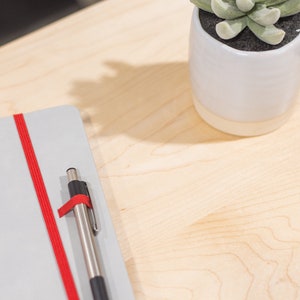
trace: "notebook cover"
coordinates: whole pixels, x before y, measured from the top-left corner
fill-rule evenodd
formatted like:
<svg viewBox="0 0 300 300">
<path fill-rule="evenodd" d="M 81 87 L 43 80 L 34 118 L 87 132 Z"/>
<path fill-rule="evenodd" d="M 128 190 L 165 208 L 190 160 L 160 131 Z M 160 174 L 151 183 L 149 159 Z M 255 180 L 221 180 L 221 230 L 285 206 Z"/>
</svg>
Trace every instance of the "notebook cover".
<svg viewBox="0 0 300 300">
<path fill-rule="evenodd" d="M 50 201 L 79 295 L 81 299 L 92 299 L 88 278 L 74 217 L 72 212 L 62 218 L 58 217 L 57 209 L 69 199 L 67 184 L 66 170 L 70 167 L 77 168 L 81 179 L 87 182 L 93 203 L 101 229 L 96 238 L 100 251 L 108 293 L 111 300 L 132 300 L 134 296 L 109 213 L 80 115 L 77 109 L 71 106 L 61 106 L 26 114 L 24 116 Z M 0 283 L 1 299 L 52 299 L 67 299 L 64 288 L 49 239 L 27 164 L 13 117 L 0 118 L 0 215 Z"/>
</svg>

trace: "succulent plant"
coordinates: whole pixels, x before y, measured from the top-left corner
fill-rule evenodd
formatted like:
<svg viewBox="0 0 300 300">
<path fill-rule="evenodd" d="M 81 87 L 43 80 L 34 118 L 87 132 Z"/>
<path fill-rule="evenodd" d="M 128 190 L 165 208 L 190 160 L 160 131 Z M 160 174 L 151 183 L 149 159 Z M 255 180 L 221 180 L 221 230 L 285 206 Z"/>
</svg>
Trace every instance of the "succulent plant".
<svg viewBox="0 0 300 300">
<path fill-rule="evenodd" d="M 218 18 L 225 19 L 216 25 L 216 31 L 219 37 L 223 39 L 230 39 L 236 36 L 247 27 L 261 40 L 272 45 L 277 45 L 282 41 L 285 35 L 284 31 L 274 26 L 280 18 L 290 16 L 300 12 L 300 0 L 191 0 L 192 3 L 202 10 L 215 14 Z"/>
</svg>

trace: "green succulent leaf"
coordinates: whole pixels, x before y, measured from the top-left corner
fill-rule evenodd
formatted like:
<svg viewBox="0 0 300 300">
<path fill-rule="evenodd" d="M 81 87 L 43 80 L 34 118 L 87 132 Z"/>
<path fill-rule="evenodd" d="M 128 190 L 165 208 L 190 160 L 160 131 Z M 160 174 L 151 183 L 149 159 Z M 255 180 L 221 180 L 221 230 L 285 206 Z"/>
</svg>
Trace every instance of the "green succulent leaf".
<svg viewBox="0 0 300 300">
<path fill-rule="evenodd" d="M 221 22 L 216 25 L 216 31 L 219 37 L 226 40 L 229 39 L 231 39 L 237 36 L 240 32 L 244 30 L 247 25 L 247 17 L 243 17 L 233 20 L 226 20 Z"/>
<path fill-rule="evenodd" d="M 259 5 L 258 8 L 248 15 L 250 18 L 258 24 L 264 26 L 274 25 L 279 19 L 281 14 L 280 10 L 277 8 L 267 8 L 266 5 Z"/>
<path fill-rule="evenodd" d="M 213 11 L 211 7 L 211 0 L 191 0 L 192 3 L 199 8 L 203 10 L 208 12 L 213 13 Z"/>
<path fill-rule="evenodd" d="M 253 9 L 253 8 L 255 5 L 255 0 L 236 0 L 236 4 L 240 11 L 241 10 L 243 12 L 248 12 Z"/>
<path fill-rule="evenodd" d="M 229 2 L 222 0 L 211 0 L 211 6 L 214 13 L 219 17 L 223 19 L 229 20 L 233 19 L 238 18 L 245 15 L 245 13 L 239 10 L 237 6 Z"/>
<path fill-rule="evenodd" d="M 289 16 L 294 15 L 300 12 L 300 0 L 288 0 L 276 6 L 275 7 L 279 9 L 281 13 L 281 17 L 285 17 Z"/>
<path fill-rule="evenodd" d="M 262 26 L 258 24 L 249 18 L 248 19 L 248 24 L 247 24 L 250 30 L 261 40 L 271 45 L 276 45 L 280 43 L 283 39 L 286 33 L 282 30 L 277 28 L 273 25 L 266 26 Z"/>
<path fill-rule="evenodd" d="M 236 36 L 248 26 L 251 31 L 261 40 L 272 45 L 277 45 L 282 41 L 285 35 L 284 31 L 274 26 L 281 17 L 288 17 L 300 13 L 300 0 L 189 0 L 199 8 L 203 10 L 214 14 L 223 20 L 216 25 L 216 33 L 223 39 L 230 39 Z"/>
</svg>

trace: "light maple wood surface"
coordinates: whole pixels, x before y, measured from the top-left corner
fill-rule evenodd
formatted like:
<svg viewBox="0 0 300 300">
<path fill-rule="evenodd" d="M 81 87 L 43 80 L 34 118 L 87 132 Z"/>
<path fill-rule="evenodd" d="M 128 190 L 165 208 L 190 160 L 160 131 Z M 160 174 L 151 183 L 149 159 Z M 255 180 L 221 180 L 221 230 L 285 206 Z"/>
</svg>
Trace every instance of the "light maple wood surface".
<svg viewBox="0 0 300 300">
<path fill-rule="evenodd" d="M 81 112 L 131 281 L 138 300 L 259 300 L 268 299 L 285 300 L 300 299 L 300 111 L 299 100 L 291 118 L 282 128 L 268 135 L 250 138 L 239 138 L 219 132 L 202 121 L 193 108 L 188 68 L 188 36 L 193 5 L 183 0 L 106 0 L 0 48 L 0 118 L 14 113 L 27 112 L 64 104 L 76 105 Z"/>
</svg>

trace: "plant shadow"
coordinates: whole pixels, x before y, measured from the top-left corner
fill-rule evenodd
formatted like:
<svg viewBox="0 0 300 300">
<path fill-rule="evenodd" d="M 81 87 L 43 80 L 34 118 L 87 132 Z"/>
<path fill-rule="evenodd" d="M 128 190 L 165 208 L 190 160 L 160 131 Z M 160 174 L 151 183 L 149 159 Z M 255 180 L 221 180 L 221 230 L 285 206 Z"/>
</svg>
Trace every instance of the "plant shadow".
<svg viewBox="0 0 300 300">
<path fill-rule="evenodd" d="M 74 103 L 82 113 L 83 120 L 90 136 L 89 141 L 97 156 L 97 166 L 101 166 L 102 183 L 104 187 L 106 199 L 111 212 L 117 234 L 121 238 L 120 243 L 131 282 L 134 282 L 134 288 L 140 299 L 144 299 L 143 287 L 140 274 L 136 262 L 134 247 L 127 238 L 129 235 L 121 213 L 122 209 L 116 198 L 114 189 L 103 160 L 101 148 L 98 144 L 99 138 L 119 136 L 127 136 L 148 143 L 154 143 L 183 146 L 190 146 L 199 144 L 229 142 L 239 139 L 238 137 L 223 133 L 211 127 L 200 118 L 193 105 L 188 66 L 187 62 L 177 62 L 143 65 L 137 66 L 117 61 L 108 61 L 100 67 L 105 69 L 105 75 L 94 81 L 86 80 L 78 80 L 72 83 L 70 93 L 74 99 Z M 138 226 L 138 221 L 134 221 L 134 213 L 131 222 Z M 120 137 L 117 137 L 115 142 L 119 142 Z M 148 244 L 146 239 L 143 244 Z M 144 238 L 142 233 L 140 239 Z"/>
<path fill-rule="evenodd" d="M 176 62 L 137 66 L 117 61 L 107 61 L 104 66 L 107 70 L 107 74 L 96 81 L 77 80 L 73 83 L 70 93 L 75 99 L 75 104 L 80 110 L 88 115 L 88 119 L 93 121 L 94 132 L 95 136 L 112 136 L 120 134 L 128 135 L 140 140 L 163 143 L 184 144 L 212 143 L 236 140 L 237 137 L 218 131 L 208 125 L 200 118 L 193 105 L 189 77 L 188 64 L 184 62 Z"/>
</svg>

